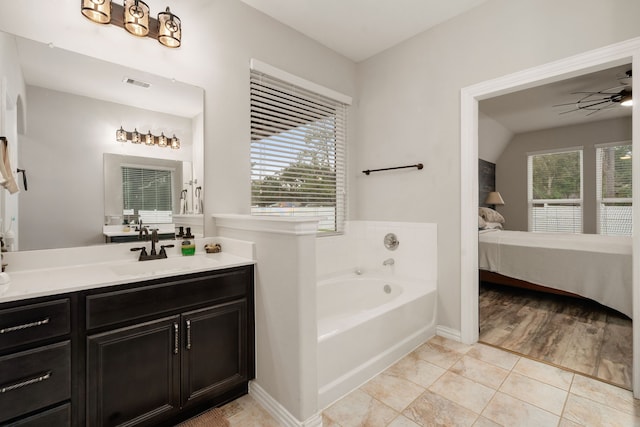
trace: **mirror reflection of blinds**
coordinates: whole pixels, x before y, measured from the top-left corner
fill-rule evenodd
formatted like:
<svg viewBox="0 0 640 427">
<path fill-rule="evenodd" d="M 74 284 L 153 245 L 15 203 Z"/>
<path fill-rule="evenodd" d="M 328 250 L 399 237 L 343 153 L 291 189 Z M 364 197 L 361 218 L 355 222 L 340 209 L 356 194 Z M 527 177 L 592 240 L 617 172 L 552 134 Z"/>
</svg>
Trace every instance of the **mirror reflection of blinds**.
<svg viewBox="0 0 640 427">
<path fill-rule="evenodd" d="M 529 231 L 538 232 L 552 232 L 583 233 L 583 224 L 582 163 L 582 149 L 576 150 L 528 154 L 528 190 L 529 212 Z"/>
<path fill-rule="evenodd" d="M 631 235 L 632 229 L 632 144 L 605 144 L 596 146 L 596 192 L 598 211 L 598 233 L 608 235 Z"/>
<path fill-rule="evenodd" d="M 170 170 L 163 170 L 149 169 L 134 167 L 127 167 L 123 166 L 122 171 L 123 193 L 123 209 L 133 209 L 137 213 L 141 210 L 155 210 L 172 211 L 172 182 Z"/>
<path fill-rule="evenodd" d="M 347 105 L 256 71 L 252 69 L 250 84 L 251 108 L 251 167 L 252 191 L 251 196 L 252 214 L 259 215 L 315 216 L 321 218 L 319 232 L 342 232 L 346 212 L 346 180 L 345 165 L 346 117 Z"/>
</svg>

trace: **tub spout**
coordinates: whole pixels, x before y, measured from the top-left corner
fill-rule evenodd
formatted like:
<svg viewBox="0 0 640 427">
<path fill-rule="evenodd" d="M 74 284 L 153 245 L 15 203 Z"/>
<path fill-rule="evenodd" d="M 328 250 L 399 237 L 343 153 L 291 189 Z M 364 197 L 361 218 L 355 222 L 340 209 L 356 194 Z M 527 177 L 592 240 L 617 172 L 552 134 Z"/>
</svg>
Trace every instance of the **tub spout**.
<svg viewBox="0 0 640 427">
<path fill-rule="evenodd" d="M 396 263 L 395 262 L 393 258 L 389 258 L 383 261 L 383 266 L 387 266 L 388 265 L 392 266 Z"/>
</svg>

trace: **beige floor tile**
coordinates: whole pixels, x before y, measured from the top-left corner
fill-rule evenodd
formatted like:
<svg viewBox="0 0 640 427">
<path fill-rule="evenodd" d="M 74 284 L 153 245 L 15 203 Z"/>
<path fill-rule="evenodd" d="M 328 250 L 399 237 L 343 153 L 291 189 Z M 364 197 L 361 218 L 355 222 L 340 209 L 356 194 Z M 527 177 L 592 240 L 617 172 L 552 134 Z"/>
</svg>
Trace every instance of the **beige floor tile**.
<svg viewBox="0 0 640 427">
<path fill-rule="evenodd" d="M 327 417 L 344 427 L 384 427 L 399 415 L 397 412 L 372 397 L 359 389 L 354 391 L 334 404 L 324 411 Z"/>
<path fill-rule="evenodd" d="M 405 417 L 401 415 L 400 415 L 387 426 L 390 427 L 420 427 L 419 425 Z"/>
<path fill-rule="evenodd" d="M 323 412 L 322 417 L 322 427 L 340 427 L 340 425 L 339 424 L 335 422 L 325 414 Z"/>
<path fill-rule="evenodd" d="M 493 421 L 481 416 L 478 419 L 473 425 L 473 427 L 504 427 L 494 422 Z"/>
<path fill-rule="evenodd" d="M 440 345 L 427 342 L 416 349 L 413 353 L 419 358 L 445 369 L 447 369 L 454 365 L 463 355 L 463 354 Z"/>
<path fill-rule="evenodd" d="M 640 414 L 640 401 L 633 398 L 632 392 L 591 378 L 576 374 L 571 388 L 570 393 L 586 398 L 613 408 L 633 415 Z"/>
<path fill-rule="evenodd" d="M 574 377 L 574 373 L 547 364 L 522 357 L 515 366 L 513 371 L 545 383 L 564 390 L 569 390 Z"/>
<path fill-rule="evenodd" d="M 493 399 L 491 400 L 481 415 L 503 426 L 516 427 L 553 427 L 558 425 L 560 418 L 556 415 L 503 393 L 497 392 Z"/>
<path fill-rule="evenodd" d="M 474 348 L 467 352 L 468 356 L 487 362 L 504 369 L 511 370 L 515 365 L 519 359 L 519 356 L 513 354 L 496 348 L 481 344 L 477 344 Z"/>
<path fill-rule="evenodd" d="M 509 374 L 508 370 L 496 366 L 487 362 L 467 356 L 463 356 L 453 367 L 449 369 L 450 371 L 463 376 L 467 378 L 491 388 L 497 390 Z"/>
<path fill-rule="evenodd" d="M 557 415 L 561 415 L 568 393 L 567 391 L 558 388 L 517 373 L 512 372 L 500 388 L 500 391 L 511 396 L 536 406 Z"/>
<path fill-rule="evenodd" d="M 620 427 L 636 426 L 640 425 L 640 418 L 586 398 L 572 394 L 570 394 L 562 417 L 573 422 L 587 426 Z"/>
<path fill-rule="evenodd" d="M 479 415 L 441 396 L 427 390 L 407 408 L 402 414 L 409 419 L 424 427 L 463 427 L 472 426 Z"/>
<path fill-rule="evenodd" d="M 583 427 L 582 425 L 566 419 L 564 418 L 562 418 L 559 423 L 558 427 Z"/>
<path fill-rule="evenodd" d="M 395 410 L 399 412 L 403 410 L 414 400 L 425 391 L 425 388 L 418 385 L 406 379 L 384 373 L 375 377 L 360 388 L 361 390 Z"/>
<path fill-rule="evenodd" d="M 392 375 L 409 380 L 425 388 L 429 386 L 442 375 L 446 371 L 445 369 L 423 360 L 417 357 L 416 353 L 411 353 L 385 371 L 387 374 Z"/>
<path fill-rule="evenodd" d="M 495 393 L 495 390 L 459 375 L 452 372 L 447 372 L 432 385 L 429 390 L 442 396 L 478 414 L 480 414 Z"/>
<path fill-rule="evenodd" d="M 450 349 L 460 353 L 466 353 L 474 347 L 471 345 L 463 344 L 463 343 L 449 339 L 439 336 L 435 336 L 428 341 L 430 343 L 439 345 Z"/>
<path fill-rule="evenodd" d="M 236 402 L 240 406 L 233 409 L 233 415 L 224 415 L 228 420 L 231 427 L 280 427 L 280 424 L 249 395 L 245 395 L 235 401 L 223 407 L 223 415 L 226 407 Z"/>
</svg>

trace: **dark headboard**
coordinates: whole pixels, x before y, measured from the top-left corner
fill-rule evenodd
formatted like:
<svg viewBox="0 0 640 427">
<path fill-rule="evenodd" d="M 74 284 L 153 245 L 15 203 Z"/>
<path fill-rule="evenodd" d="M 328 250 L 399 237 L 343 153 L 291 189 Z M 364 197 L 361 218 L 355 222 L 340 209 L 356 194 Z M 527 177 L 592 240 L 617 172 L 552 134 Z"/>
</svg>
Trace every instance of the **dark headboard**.
<svg viewBox="0 0 640 427">
<path fill-rule="evenodd" d="M 479 199 L 479 206 L 487 206 L 484 202 L 489 192 L 495 191 L 495 164 L 481 159 L 479 159 L 478 171 L 479 175 L 478 177 Z"/>
</svg>

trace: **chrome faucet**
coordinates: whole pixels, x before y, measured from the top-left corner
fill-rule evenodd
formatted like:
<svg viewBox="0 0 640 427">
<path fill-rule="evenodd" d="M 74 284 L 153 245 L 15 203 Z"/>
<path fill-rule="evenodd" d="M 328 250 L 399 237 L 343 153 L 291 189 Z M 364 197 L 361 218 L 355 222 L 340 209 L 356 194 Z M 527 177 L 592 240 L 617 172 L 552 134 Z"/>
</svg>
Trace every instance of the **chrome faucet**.
<svg viewBox="0 0 640 427">
<path fill-rule="evenodd" d="M 388 265 L 392 266 L 396 263 L 395 262 L 393 258 L 389 258 L 383 261 L 383 266 L 387 266 Z"/>
</svg>

